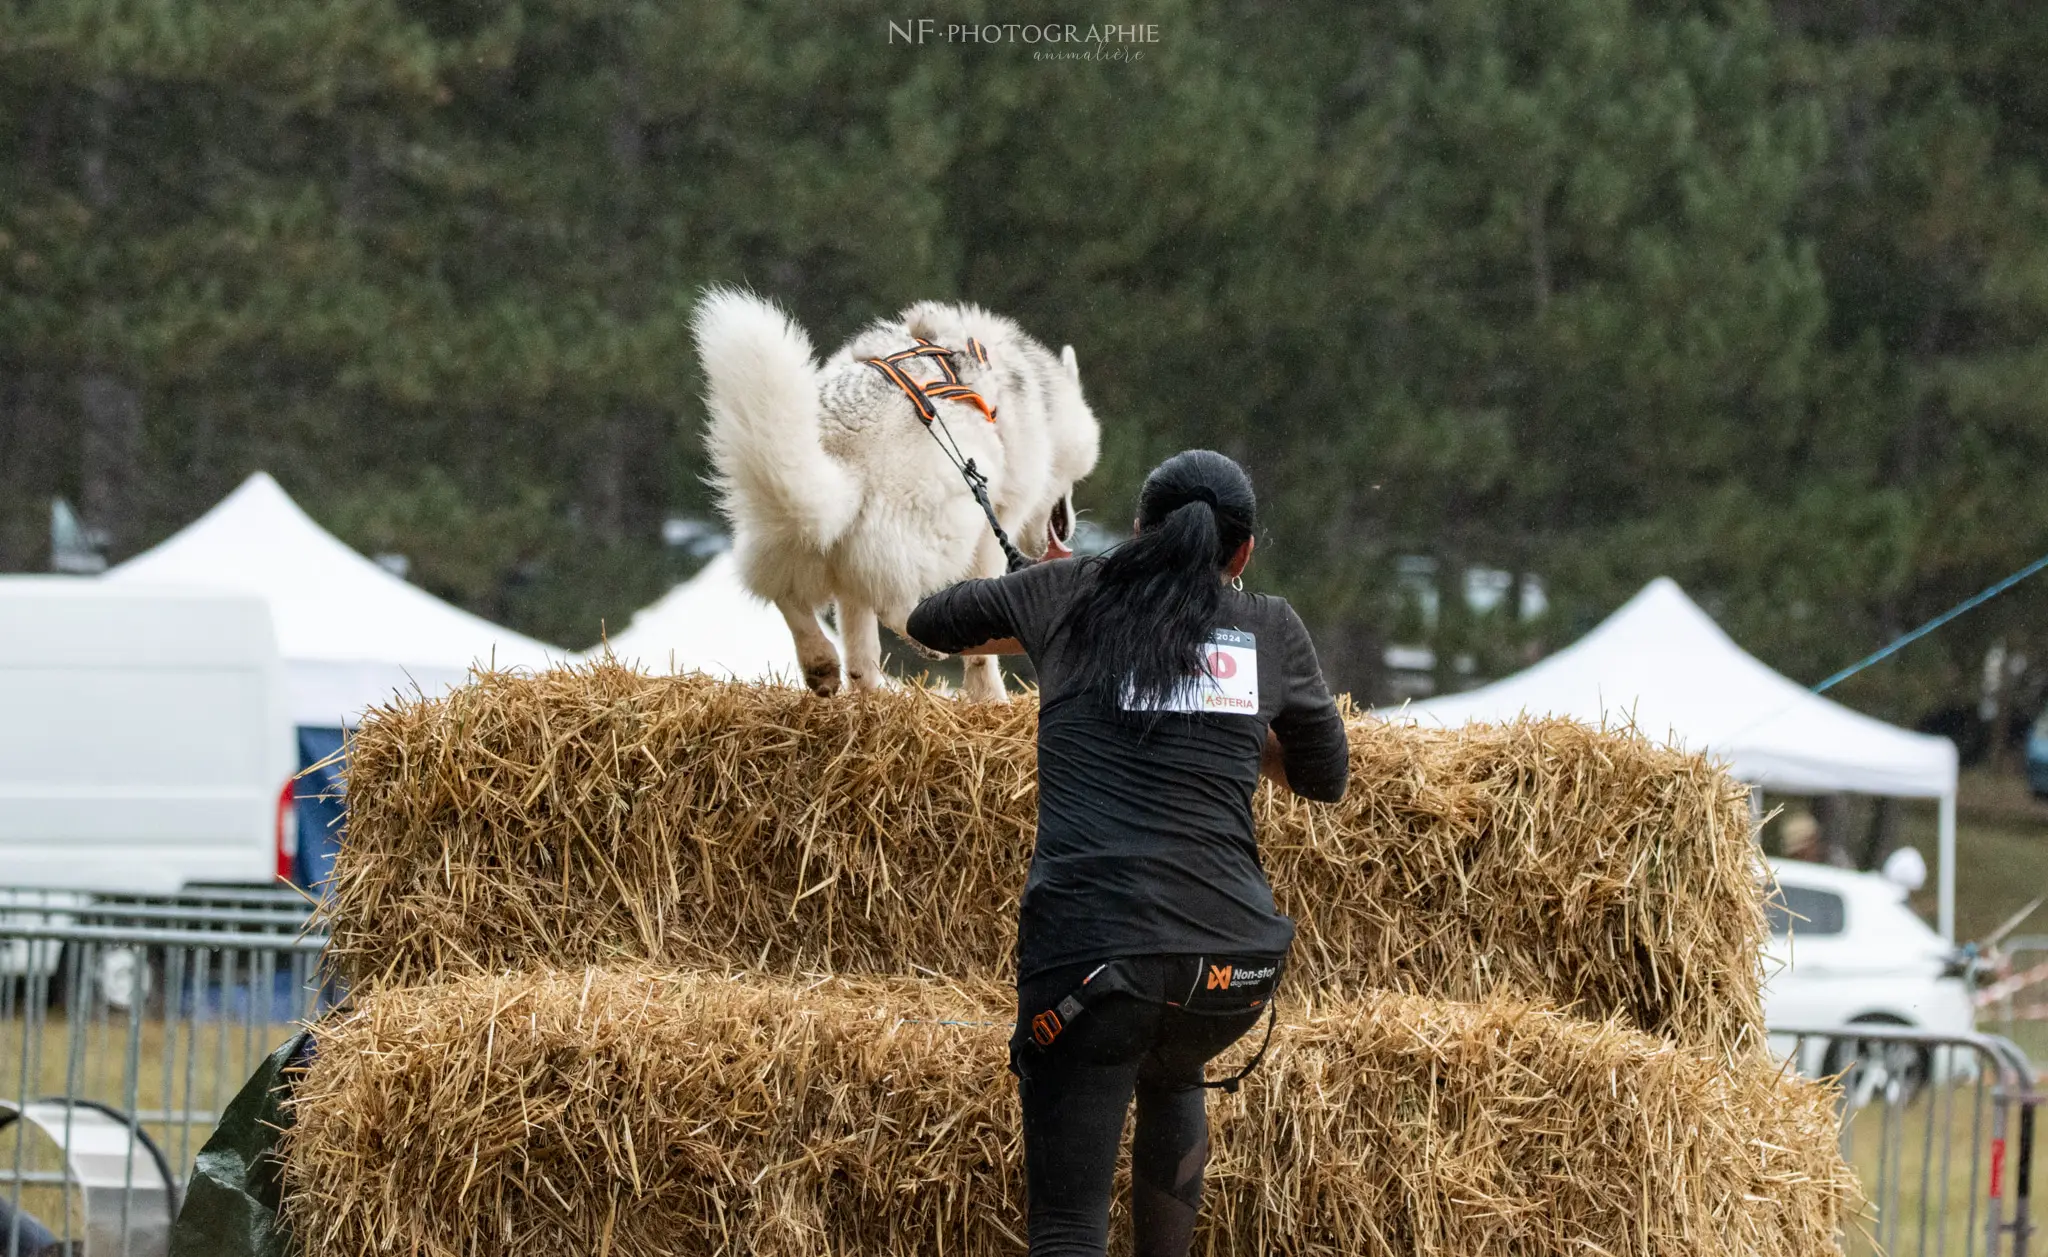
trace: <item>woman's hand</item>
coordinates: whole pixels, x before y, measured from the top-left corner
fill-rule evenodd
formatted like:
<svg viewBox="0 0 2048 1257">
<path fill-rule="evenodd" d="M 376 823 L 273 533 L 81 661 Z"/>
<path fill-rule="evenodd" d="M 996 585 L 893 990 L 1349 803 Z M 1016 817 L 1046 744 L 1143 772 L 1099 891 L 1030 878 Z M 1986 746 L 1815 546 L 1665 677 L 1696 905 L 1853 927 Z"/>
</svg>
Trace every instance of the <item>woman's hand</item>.
<svg viewBox="0 0 2048 1257">
<path fill-rule="evenodd" d="M 956 653 L 965 656 L 998 655 L 1007 654 L 1024 654 L 1024 649 L 1016 638 L 998 638 Z"/>
<path fill-rule="evenodd" d="M 1287 778 L 1281 744 L 1276 734 L 1269 728 L 1261 759 L 1260 770 L 1262 776 L 1272 781 L 1279 790 L 1292 792 Z"/>
</svg>

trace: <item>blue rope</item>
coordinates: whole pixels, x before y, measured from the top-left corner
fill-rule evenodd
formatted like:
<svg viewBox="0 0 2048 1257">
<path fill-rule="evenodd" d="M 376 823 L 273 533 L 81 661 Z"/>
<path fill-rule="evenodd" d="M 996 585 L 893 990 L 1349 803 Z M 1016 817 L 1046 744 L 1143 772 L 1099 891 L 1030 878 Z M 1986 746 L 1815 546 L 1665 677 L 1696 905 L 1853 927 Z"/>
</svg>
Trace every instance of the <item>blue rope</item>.
<svg viewBox="0 0 2048 1257">
<path fill-rule="evenodd" d="M 1819 694 L 1893 654 L 1975 607 L 2004 592 L 2021 581 L 2048 567 L 2048 554 L 2035 561 L 1899 638 L 1862 660 L 1832 675 L 1812 688 L 1812 692 Z"/>
</svg>

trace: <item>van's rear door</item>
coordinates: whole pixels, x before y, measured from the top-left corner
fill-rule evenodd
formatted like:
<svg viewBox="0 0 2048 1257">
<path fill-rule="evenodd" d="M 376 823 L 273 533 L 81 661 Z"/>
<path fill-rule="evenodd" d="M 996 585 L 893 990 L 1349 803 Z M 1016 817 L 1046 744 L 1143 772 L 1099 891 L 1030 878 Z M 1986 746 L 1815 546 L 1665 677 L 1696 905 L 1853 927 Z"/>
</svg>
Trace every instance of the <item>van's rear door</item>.
<svg viewBox="0 0 2048 1257">
<path fill-rule="evenodd" d="M 283 713 L 282 672 L 268 608 L 260 599 L 239 595 L 115 586 L 82 578 L 0 578 L 0 884 L 164 892 L 192 882 L 268 882 L 275 872 L 274 839 L 278 790 L 293 768 L 291 729 Z"/>
</svg>

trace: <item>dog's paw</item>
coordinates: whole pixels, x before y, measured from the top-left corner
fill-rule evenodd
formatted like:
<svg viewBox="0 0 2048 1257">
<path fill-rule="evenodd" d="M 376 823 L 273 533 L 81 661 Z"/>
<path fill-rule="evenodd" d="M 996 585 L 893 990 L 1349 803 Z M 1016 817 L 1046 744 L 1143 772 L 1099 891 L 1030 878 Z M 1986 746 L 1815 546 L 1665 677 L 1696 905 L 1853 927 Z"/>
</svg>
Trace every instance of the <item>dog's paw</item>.
<svg viewBox="0 0 2048 1257">
<path fill-rule="evenodd" d="M 816 695 L 827 697 L 835 695 L 841 688 L 840 670 L 837 659 L 805 666 L 803 674 L 806 686 Z"/>
<path fill-rule="evenodd" d="M 967 701 L 978 703 L 1008 703 L 1008 696 L 1002 675 L 993 657 L 984 656 L 969 660 L 963 679 L 962 690 Z"/>
</svg>

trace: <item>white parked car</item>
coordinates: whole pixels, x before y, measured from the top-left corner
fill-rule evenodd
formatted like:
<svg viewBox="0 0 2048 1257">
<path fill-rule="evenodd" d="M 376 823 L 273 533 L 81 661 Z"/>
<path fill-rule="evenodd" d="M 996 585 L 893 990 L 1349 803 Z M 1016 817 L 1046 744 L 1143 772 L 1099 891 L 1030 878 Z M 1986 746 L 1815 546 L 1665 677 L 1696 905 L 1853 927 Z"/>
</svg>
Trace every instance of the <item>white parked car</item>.
<svg viewBox="0 0 2048 1257">
<path fill-rule="evenodd" d="M 1770 861 L 1778 887 L 1769 900 L 1771 931 L 1765 954 L 1765 1013 L 1768 1027 L 1824 1028 L 1865 1023 L 1879 1034 L 1886 1025 L 1962 1035 L 1974 1029 L 1974 1000 L 1967 959 L 1912 911 L 1907 902 L 1908 888 L 1885 876 L 1796 861 Z M 1884 1061 L 1886 1070 L 1862 1069 L 1850 1087 L 1867 1091 L 1889 1077 L 1904 1077 L 1910 1087 L 1926 1080 L 1935 1055 L 1922 1049 L 1878 1048 L 1849 1041 L 1809 1042 L 1798 1064 L 1805 1072 L 1834 1075 L 1860 1062 Z M 1941 1052 L 1941 1070 L 1963 1067 L 1965 1055 Z M 1791 1040 L 1774 1035 L 1773 1043 L 1782 1054 L 1793 1050 Z"/>
</svg>

